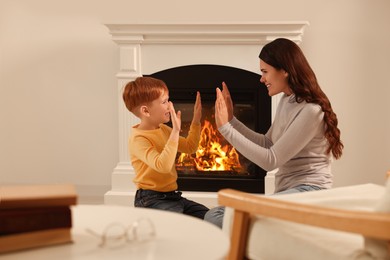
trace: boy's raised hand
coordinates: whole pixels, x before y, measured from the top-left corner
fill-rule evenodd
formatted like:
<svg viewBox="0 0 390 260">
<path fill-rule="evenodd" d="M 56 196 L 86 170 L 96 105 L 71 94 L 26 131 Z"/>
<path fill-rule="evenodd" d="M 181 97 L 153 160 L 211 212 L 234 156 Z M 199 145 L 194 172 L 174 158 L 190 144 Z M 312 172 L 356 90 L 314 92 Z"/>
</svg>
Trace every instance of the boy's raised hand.
<svg viewBox="0 0 390 260">
<path fill-rule="evenodd" d="M 194 111 L 192 123 L 200 124 L 200 122 L 202 115 L 202 108 L 200 92 L 198 90 L 197 92 L 196 99 L 194 107 Z"/>
<path fill-rule="evenodd" d="M 179 133 L 181 129 L 181 111 L 179 111 L 176 113 L 172 102 L 170 100 L 169 102 L 169 107 L 171 118 L 172 125 L 173 131 Z"/>
</svg>

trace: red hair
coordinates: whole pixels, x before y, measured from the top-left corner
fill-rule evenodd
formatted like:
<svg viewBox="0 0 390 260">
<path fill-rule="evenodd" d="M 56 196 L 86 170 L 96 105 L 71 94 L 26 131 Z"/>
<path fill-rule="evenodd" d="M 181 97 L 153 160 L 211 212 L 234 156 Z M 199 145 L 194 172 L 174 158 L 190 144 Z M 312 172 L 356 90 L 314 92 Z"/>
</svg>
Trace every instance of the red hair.
<svg viewBox="0 0 390 260">
<path fill-rule="evenodd" d="M 138 116 L 136 109 L 142 105 L 146 105 L 160 97 L 162 93 L 167 93 L 168 89 L 165 83 L 161 80 L 155 78 L 149 77 L 139 77 L 132 81 L 127 83 L 124 89 L 123 94 L 123 99 L 126 106 L 129 111 Z"/>
</svg>

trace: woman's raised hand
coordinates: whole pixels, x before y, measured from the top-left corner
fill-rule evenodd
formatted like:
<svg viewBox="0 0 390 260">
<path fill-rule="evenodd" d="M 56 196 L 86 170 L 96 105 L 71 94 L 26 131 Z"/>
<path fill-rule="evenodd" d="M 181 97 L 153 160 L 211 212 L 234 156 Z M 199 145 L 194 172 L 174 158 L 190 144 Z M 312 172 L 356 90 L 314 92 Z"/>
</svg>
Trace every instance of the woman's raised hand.
<svg viewBox="0 0 390 260">
<path fill-rule="evenodd" d="M 232 120 L 233 116 L 233 104 L 230 93 L 227 86 L 225 82 L 222 82 L 222 94 L 225 101 L 226 106 L 228 114 L 228 121 Z"/>
<path fill-rule="evenodd" d="M 228 112 L 228 108 L 226 104 L 225 99 L 222 92 L 218 87 L 216 90 L 216 96 L 217 94 L 215 105 L 215 120 L 217 128 L 225 124 L 229 121 L 228 116 L 229 118 Z"/>
</svg>

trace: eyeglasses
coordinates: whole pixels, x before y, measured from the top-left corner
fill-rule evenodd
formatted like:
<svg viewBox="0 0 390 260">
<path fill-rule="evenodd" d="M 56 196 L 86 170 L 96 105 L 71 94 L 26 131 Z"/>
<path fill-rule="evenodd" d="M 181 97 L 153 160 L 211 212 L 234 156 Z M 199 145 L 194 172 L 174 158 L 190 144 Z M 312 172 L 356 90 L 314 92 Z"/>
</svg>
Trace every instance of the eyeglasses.
<svg viewBox="0 0 390 260">
<path fill-rule="evenodd" d="M 121 223 L 115 222 L 111 223 L 105 227 L 102 234 L 100 234 L 95 231 L 91 229 L 87 228 L 86 231 L 90 234 L 101 239 L 101 240 L 98 246 L 101 247 L 105 247 L 114 248 L 122 246 L 126 243 L 139 242 L 139 243 L 146 242 L 152 240 L 156 237 L 156 231 L 155 227 L 153 223 L 150 219 L 146 218 L 141 218 L 134 222 L 130 226 L 126 226 Z"/>
</svg>

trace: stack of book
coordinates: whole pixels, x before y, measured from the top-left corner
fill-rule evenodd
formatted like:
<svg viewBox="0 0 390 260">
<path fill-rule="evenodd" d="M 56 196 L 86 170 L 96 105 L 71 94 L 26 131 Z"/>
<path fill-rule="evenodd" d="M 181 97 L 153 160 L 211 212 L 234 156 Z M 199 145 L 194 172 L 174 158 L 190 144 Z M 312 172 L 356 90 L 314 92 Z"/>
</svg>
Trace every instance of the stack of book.
<svg viewBox="0 0 390 260">
<path fill-rule="evenodd" d="M 52 185 L 29 185 L 7 186 L 0 186 L 0 253 L 10 252 L 12 251 L 72 242 L 72 238 L 71 234 L 72 222 L 71 206 L 77 204 L 77 194 L 74 185 L 66 184 L 56 184 Z"/>
</svg>

